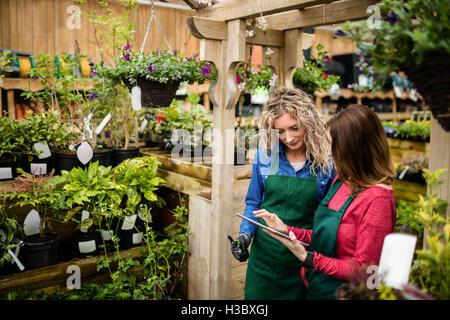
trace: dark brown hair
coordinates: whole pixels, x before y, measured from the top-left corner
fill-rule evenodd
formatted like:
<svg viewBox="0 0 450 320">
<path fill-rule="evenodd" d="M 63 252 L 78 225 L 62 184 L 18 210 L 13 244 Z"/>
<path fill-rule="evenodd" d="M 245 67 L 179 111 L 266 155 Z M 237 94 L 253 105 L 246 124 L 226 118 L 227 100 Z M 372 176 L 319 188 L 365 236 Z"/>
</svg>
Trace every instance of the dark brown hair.
<svg viewBox="0 0 450 320">
<path fill-rule="evenodd" d="M 385 133 L 377 114 L 367 107 L 363 105 L 353 104 L 340 111 L 329 120 L 328 125 L 332 141 L 331 149 L 337 173 L 340 179 L 345 182 L 350 186 L 352 196 L 356 196 L 361 191 L 367 187 L 381 183 L 391 185 L 396 173 L 391 158 L 389 147 Z"/>
</svg>

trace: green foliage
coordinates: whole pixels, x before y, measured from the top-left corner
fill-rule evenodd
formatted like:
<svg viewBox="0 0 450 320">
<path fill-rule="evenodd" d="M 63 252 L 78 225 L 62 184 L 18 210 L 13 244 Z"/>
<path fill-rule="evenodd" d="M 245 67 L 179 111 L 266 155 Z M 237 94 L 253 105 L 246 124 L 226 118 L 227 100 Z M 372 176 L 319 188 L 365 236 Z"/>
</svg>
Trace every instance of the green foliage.
<svg viewBox="0 0 450 320">
<path fill-rule="evenodd" d="M 58 185 L 63 191 L 65 207 L 69 209 L 64 217 L 64 221 L 74 220 L 74 215 L 82 209 L 87 209 L 90 213 L 90 217 L 79 224 L 80 228 L 87 229 L 96 222 L 96 215 L 100 208 L 105 205 L 113 211 L 120 206 L 126 186 L 117 183 L 111 174 L 112 167 L 107 167 L 101 166 L 98 161 L 89 163 L 89 166 L 85 168 L 74 168 L 70 171 L 63 170 L 58 178 Z"/>
<path fill-rule="evenodd" d="M 419 205 L 416 203 L 410 203 L 404 200 L 400 200 L 396 207 L 396 223 L 395 230 L 398 232 L 405 225 L 409 227 L 410 231 L 418 236 L 418 238 L 422 238 L 424 231 L 424 224 L 422 220 L 417 213 Z"/>
<path fill-rule="evenodd" d="M 321 44 L 317 44 L 317 58 L 308 61 L 304 59 L 302 68 L 297 68 L 294 73 L 293 80 L 294 84 L 311 93 L 313 93 L 316 91 L 325 91 L 329 89 L 333 84 L 338 83 L 339 77 L 334 75 L 329 75 L 324 71 L 326 71 L 322 66 L 323 62 L 327 59 L 328 52 L 324 50 L 324 46 Z"/>
<path fill-rule="evenodd" d="M 130 213 L 134 213 L 137 206 L 139 204 L 145 199 L 149 202 L 159 202 L 163 200 L 154 193 L 160 186 L 165 184 L 165 181 L 161 178 L 157 176 L 157 171 L 160 164 L 154 157 L 144 156 L 125 160 L 113 169 L 111 173 L 117 183 L 126 186 L 125 190 L 126 200 L 126 210 Z"/>
<path fill-rule="evenodd" d="M 12 71 L 10 68 L 13 64 L 13 60 L 14 58 L 11 51 L 9 50 L 5 50 L 2 53 L 1 57 L 0 55 L 0 78 L 5 77 L 6 74 Z"/>
<path fill-rule="evenodd" d="M 241 96 L 246 93 L 254 94 L 256 90 L 262 87 L 265 88 L 270 89 L 274 86 L 273 79 L 274 75 L 272 69 L 266 66 L 262 66 L 258 71 L 250 66 L 249 63 L 241 66 L 237 69 L 236 82 L 239 87 Z"/>
<path fill-rule="evenodd" d="M 387 75 L 403 66 L 412 64 L 419 65 L 426 59 L 437 53 L 444 54 L 450 54 L 450 7 L 447 1 L 435 0 L 412 0 L 408 1 L 398 0 L 383 0 L 378 5 L 381 13 L 380 28 L 370 28 L 366 20 L 355 22 L 346 22 L 342 28 L 346 33 L 338 37 L 351 39 L 355 41 L 377 73 Z M 384 81 L 385 77 L 379 77 L 378 81 L 381 85 L 374 86 L 378 91 Z"/>
<path fill-rule="evenodd" d="M 64 203 L 61 191 L 56 188 L 57 181 L 57 177 L 53 177 L 53 172 L 48 175 L 35 176 L 34 174 L 24 172 L 19 167 L 18 171 L 22 174 L 14 180 L 13 188 L 1 190 L 0 195 L 9 206 L 31 206 L 39 213 L 40 219 L 40 236 L 44 237 L 45 233 L 44 227 L 50 218 L 59 218 L 59 213 L 62 208 L 64 208 Z"/>
<path fill-rule="evenodd" d="M 426 241 L 427 247 L 421 250 L 416 250 L 417 258 L 414 262 L 410 276 L 411 280 L 422 288 L 422 290 L 442 299 L 446 300 L 450 298 L 450 220 L 446 216 L 446 212 L 448 203 L 440 198 L 434 189 L 442 183 L 438 177 L 448 169 L 441 169 L 434 172 L 424 169 L 424 176 L 427 182 L 429 196 L 425 197 L 420 196 L 418 215 L 425 227 L 426 233 Z"/>
<path fill-rule="evenodd" d="M 4 267 L 13 263 L 13 259 L 7 251 L 16 248 L 21 239 L 23 235 L 22 225 L 14 218 L 8 216 L 4 209 L 0 207 L 0 267 Z"/>
<path fill-rule="evenodd" d="M 200 137 L 194 134 L 196 128 L 202 128 L 203 132 L 211 129 L 212 123 L 208 113 L 204 107 L 198 104 L 189 109 L 180 104 L 171 106 L 166 108 L 160 108 L 159 111 L 157 121 L 159 118 L 159 129 L 157 129 L 157 133 L 163 138 L 165 142 L 170 142 L 174 130 L 185 130 L 194 138 L 188 143 L 192 146 L 198 145 Z M 208 141 L 203 141 L 203 145 L 208 145 Z"/>
<path fill-rule="evenodd" d="M 0 137 L 1 135 L 0 144 L 0 157 L 10 157 L 15 160 L 22 154 L 22 150 L 24 143 L 25 137 L 21 131 L 20 128 L 21 123 L 18 121 L 5 116 L 0 118 Z"/>
<path fill-rule="evenodd" d="M 119 83 L 122 80 L 127 80 L 132 84 L 136 83 L 136 79 L 143 78 L 160 83 L 187 82 L 190 84 L 197 82 L 201 84 L 208 80 L 214 80 L 217 76 L 217 69 L 209 63 L 204 61 L 199 61 L 196 54 L 189 58 L 180 57 L 176 52 L 156 50 L 146 54 L 131 51 L 127 46 L 123 50 L 123 56 L 114 58 L 114 68 L 102 62 L 98 63 L 94 66 L 94 72 L 101 78 L 105 78 L 112 79 Z"/>
<path fill-rule="evenodd" d="M 431 131 L 431 124 L 427 122 L 424 123 L 407 120 L 404 122 L 382 121 L 383 128 L 390 128 L 390 132 L 388 136 L 395 138 L 416 141 L 430 141 Z"/>
</svg>

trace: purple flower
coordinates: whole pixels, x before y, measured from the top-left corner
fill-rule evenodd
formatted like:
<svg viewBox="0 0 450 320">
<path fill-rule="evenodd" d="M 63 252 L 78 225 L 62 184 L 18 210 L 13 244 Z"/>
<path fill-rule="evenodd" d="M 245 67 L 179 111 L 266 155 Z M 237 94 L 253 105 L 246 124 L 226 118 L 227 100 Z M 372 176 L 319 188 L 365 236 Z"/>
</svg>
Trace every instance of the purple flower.
<svg viewBox="0 0 450 320">
<path fill-rule="evenodd" d="M 94 64 L 91 60 L 91 62 L 89 62 L 89 66 L 92 66 L 90 67 L 94 66 Z"/>
<path fill-rule="evenodd" d="M 149 72 L 153 72 L 154 70 L 154 68 L 151 63 L 148 67 L 147 71 Z"/>
<path fill-rule="evenodd" d="M 210 64 L 205 64 L 201 71 L 202 74 L 206 76 L 207 76 L 211 73 Z"/>
<path fill-rule="evenodd" d="M 326 61 L 329 63 L 331 61 L 329 56 L 327 56 L 329 55 L 325 56 Z"/>
<path fill-rule="evenodd" d="M 124 59 L 128 61 L 132 60 L 129 58 L 131 57 L 129 53 L 128 53 L 124 55 Z"/>
<path fill-rule="evenodd" d="M 342 36 L 346 36 L 346 33 L 339 29 L 334 33 L 334 36 L 339 36 L 337 37 Z"/>
<path fill-rule="evenodd" d="M 91 77 L 93 76 L 96 76 L 97 74 L 95 70 L 92 70 L 91 75 L 90 73 Z"/>
<path fill-rule="evenodd" d="M 397 22 L 398 20 L 396 14 L 393 12 L 389 13 L 386 17 L 387 21 L 389 22 L 391 26 L 394 26 Z"/>
<path fill-rule="evenodd" d="M 130 48 L 130 44 L 128 44 L 122 49 L 127 50 L 131 49 Z"/>
<path fill-rule="evenodd" d="M 89 97 L 89 100 L 92 100 L 97 97 L 97 93 L 95 91 L 91 93 Z"/>
</svg>

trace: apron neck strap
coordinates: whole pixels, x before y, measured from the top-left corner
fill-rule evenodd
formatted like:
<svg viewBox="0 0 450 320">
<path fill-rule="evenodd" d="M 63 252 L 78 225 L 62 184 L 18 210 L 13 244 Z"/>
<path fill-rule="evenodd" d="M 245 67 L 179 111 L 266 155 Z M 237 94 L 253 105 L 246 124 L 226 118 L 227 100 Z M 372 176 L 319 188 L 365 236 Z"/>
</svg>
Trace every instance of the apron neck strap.
<svg viewBox="0 0 450 320">
<path fill-rule="evenodd" d="M 336 193 L 343 183 L 338 177 L 335 182 L 332 185 L 329 191 L 325 197 L 323 199 L 321 204 L 325 206 L 328 206 L 329 201 L 333 198 Z M 345 211 L 352 201 L 354 197 L 350 196 L 349 196 L 339 210 L 341 212 L 345 212 Z"/>
</svg>

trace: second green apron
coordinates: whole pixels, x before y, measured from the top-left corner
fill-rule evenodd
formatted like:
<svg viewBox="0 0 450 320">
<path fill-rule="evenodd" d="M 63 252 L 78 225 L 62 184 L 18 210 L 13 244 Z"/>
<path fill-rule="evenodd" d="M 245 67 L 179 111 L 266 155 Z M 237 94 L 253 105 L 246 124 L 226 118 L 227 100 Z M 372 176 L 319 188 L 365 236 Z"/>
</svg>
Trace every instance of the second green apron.
<svg viewBox="0 0 450 320">
<path fill-rule="evenodd" d="M 300 277 L 300 271 L 302 264 L 282 243 L 273 238 L 260 228 L 258 227 L 251 246 L 251 251 L 247 269 L 245 288 L 245 300 L 289 300 L 306 299 L 306 289 Z M 315 177 L 303 178 L 289 176 L 277 175 L 278 163 L 276 157 L 271 172 L 267 179 L 265 187 L 264 199 L 260 208 L 276 214 L 287 225 L 301 228 L 312 229 L 313 216 L 317 206 L 317 181 Z M 261 223 L 266 224 L 263 220 L 259 219 Z"/>
<path fill-rule="evenodd" d="M 342 184 L 341 180 L 337 179 L 331 187 L 329 191 L 320 204 L 314 215 L 313 231 L 310 244 L 308 251 L 314 251 L 330 258 L 338 258 L 336 251 L 337 246 L 336 241 L 338 228 L 345 211 L 354 198 L 349 196 L 345 202 L 338 211 L 334 210 L 328 208 L 328 204 Z M 346 282 L 310 268 L 308 271 L 309 275 L 307 297 L 308 300 L 332 300 L 336 299 L 335 292 L 338 287 Z"/>
</svg>

